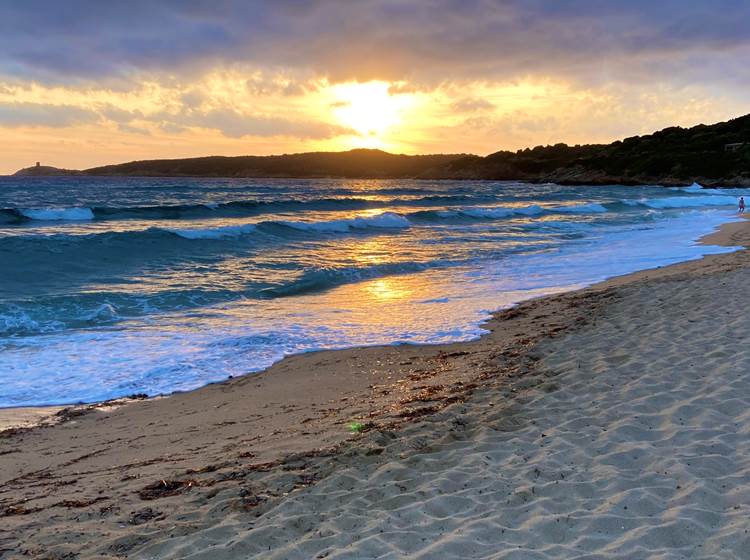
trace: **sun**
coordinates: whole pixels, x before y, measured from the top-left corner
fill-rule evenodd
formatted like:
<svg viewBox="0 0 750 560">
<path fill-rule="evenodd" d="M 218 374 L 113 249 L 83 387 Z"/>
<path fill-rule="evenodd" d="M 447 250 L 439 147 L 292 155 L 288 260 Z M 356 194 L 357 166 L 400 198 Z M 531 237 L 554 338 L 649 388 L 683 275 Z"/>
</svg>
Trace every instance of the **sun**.
<svg viewBox="0 0 750 560">
<path fill-rule="evenodd" d="M 331 104 L 333 115 L 342 126 L 352 129 L 356 136 L 355 143 L 361 146 L 372 147 L 383 147 L 386 143 L 385 135 L 402 122 L 406 109 L 413 103 L 408 94 L 390 94 L 391 83 L 377 81 L 363 83 L 355 83 L 341 84 L 334 87 L 333 93 L 335 101 Z"/>
</svg>

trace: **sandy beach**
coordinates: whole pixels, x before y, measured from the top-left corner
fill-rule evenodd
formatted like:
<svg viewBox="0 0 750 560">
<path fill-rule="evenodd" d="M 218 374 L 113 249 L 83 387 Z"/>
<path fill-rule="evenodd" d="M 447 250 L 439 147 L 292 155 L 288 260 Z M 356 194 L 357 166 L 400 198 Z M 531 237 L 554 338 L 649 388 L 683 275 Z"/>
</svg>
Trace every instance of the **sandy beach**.
<svg viewBox="0 0 750 560">
<path fill-rule="evenodd" d="M 750 550 L 750 351 L 747 346 L 750 320 L 745 312 L 750 254 L 745 250 L 617 278 L 581 291 L 530 301 L 497 315 L 486 326 L 491 332 L 477 341 L 447 345 L 362 348 L 290 356 L 264 372 L 164 398 L 134 399 L 61 409 L 0 410 L 0 497 L 0 558 L 212 558 L 520 558 L 747 558 Z M 750 224 L 740 221 L 726 226 L 706 242 L 735 246 L 750 244 Z"/>
</svg>

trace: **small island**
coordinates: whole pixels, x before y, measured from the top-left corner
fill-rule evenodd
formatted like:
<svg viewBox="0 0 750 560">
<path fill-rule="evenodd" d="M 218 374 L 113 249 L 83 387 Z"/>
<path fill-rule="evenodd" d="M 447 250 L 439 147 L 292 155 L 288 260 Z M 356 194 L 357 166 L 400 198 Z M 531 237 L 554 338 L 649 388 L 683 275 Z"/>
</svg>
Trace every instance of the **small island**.
<svg viewBox="0 0 750 560">
<path fill-rule="evenodd" d="M 50 166 L 43 166 L 39 161 L 34 166 L 21 169 L 14 173 L 13 176 L 32 177 L 51 177 L 60 176 L 81 175 L 83 172 L 76 170 L 63 169 Z"/>
</svg>

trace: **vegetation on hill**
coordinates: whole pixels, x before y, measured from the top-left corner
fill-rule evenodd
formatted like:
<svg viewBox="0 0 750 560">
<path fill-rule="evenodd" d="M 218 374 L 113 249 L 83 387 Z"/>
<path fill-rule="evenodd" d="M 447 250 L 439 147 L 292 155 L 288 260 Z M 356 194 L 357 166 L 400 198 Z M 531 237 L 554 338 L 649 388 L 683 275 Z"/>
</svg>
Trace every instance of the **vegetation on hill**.
<svg viewBox="0 0 750 560">
<path fill-rule="evenodd" d="M 82 173 L 80 171 L 56 168 L 49 166 L 36 165 L 34 166 L 22 169 L 14 173 L 14 176 L 19 176 L 44 177 L 55 176 L 78 175 Z"/>
<path fill-rule="evenodd" d="M 465 155 L 424 155 L 412 156 L 391 154 L 378 150 L 355 149 L 347 152 L 318 152 L 271 156 L 248 156 L 226 157 L 217 156 L 183 159 L 139 161 L 90 169 L 83 172 L 88 175 L 194 176 L 231 177 L 295 177 L 392 178 L 417 177 Z"/>
<path fill-rule="evenodd" d="M 691 128 L 671 127 L 648 135 L 632 137 L 605 145 L 566 145 L 540 146 L 515 152 L 501 151 L 485 157 L 471 156 L 450 162 L 442 169 L 435 170 L 435 177 L 491 179 L 518 179 L 575 183 L 616 183 L 633 184 L 652 183 L 681 184 L 694 181 L 725 184 L 750 185 L 750 115 L 712 125 L 699 125 Z"/>
</svg>

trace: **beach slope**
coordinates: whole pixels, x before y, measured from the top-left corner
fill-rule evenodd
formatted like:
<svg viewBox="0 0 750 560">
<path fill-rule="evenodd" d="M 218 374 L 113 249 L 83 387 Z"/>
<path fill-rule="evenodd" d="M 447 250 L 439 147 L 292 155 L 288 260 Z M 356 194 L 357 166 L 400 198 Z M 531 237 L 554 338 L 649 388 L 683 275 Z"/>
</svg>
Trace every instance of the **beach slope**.
<svg viewBox="0 0 750 560">
<path fill-rule="evenodd" d="M 264 373 L 165 398 L 61 411 L 52 426 L 5 431 L 0 439 L 0 558 L 419 558 L 745 558 L 750 546 L 750 375 L 749 318 L 743 309 L 750 272 L 750 254 L 741 251 L 623 277 L 577 292 L 528 302 L 498 315 L 488 326 L 492 332 L 478 341 L 444 346 L 371 348 L 290 357 Z M 750 241 L 747 222 L 727 226 L 712 242 L 746 246 Z"/>
</svg>

